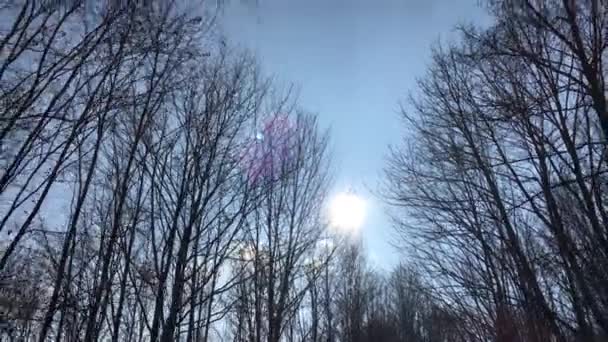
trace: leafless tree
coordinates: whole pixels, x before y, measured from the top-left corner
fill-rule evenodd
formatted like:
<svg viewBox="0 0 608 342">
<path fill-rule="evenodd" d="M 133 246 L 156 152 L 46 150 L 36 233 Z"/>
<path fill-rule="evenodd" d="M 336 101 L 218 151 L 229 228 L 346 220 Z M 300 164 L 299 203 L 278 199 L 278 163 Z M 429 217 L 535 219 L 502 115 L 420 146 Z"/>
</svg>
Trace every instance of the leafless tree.
<svg viewBox="0 0 608 342">
<path fill-rule="evenodd" d="M 163 3 L 87 8 L 83 2 L 72 2 L 67 6 L 42 6 L 28 1 L 15 8 L 11 2 L 2 7 L 4 16 L 15 18 L 2 37 L 2 164 L 2 228 L 6 232 L 0 262 L 3 277 L 15 283 L 13 256 L 25 245 L 41 254 L 32 262 L 45 269 L 48 298 L 43 293 L 30 318 L 27 339 L 83 340 L 172 340 L 180 336 L 184 318 L 188 317 L 188 340 L 207 340 L 210 325 L 221 315 L 214 300 L 231 283 L 221 278 L 221 270 L 248 213 L 252 210 L 251 185 L 241 166 L 240 153 L 268 86 L 259 77 L 252 57 L 232 52 L 208 34 L 211 19 L 197 17 L 180 3 Z M 55 217 L 49 225 L 41 220 L 52 193 L 72 199 L 68 217 Z"/>
<path fill-rule="evenodd" d="M 389 189 L 386 197 L 394 206 L 399 229 L 410 242 L 428 275 L 432 278 L 437 295 L 458 312 L 469 339 L 494 339 L 498 341 L 595 340 L 606 334 L 605 253 L 606 220 L 605 187 L 605 88 L 602 58 L 605 48 L 602 37 L 606 35 L 606 7 L 599 2 L 542 1 L 537 3 L 524 1 L 492 3 L 490 7 L 496 17 L 496 25 L 484 30 L 468 27 L 463 29 L 463 42 L 455 47 L 437 49 L 429 75 L 419 83 L 420 92 L 412 101 L 412 111 L 403 114 L 413 136 L 411 144 L 392 151 L 392 159 L 387 170 Z"/>
<path fill-rule="evenodd" d="M 242 247 L 244 259 L 246 263 L 243 275 L 244 280 L 236 292 L 236 326 L 235 340 L 279 342 L 284 334 L 293 335 L 300 309 L 311 285 L 329 259 L 331 253 L 322 253 L 319 249 L 325 230 L 321 215 L 322 205 L 327 183 L 326 136 L 319 132 L 314 116 L 296 113 L 291 116 L 284 104 L 265 121 L 259 141 L 255 148 L 251 182 L 255 182 L 260 192 L 258 203 L 248 223 L 249 229 Z"/>
</svg>

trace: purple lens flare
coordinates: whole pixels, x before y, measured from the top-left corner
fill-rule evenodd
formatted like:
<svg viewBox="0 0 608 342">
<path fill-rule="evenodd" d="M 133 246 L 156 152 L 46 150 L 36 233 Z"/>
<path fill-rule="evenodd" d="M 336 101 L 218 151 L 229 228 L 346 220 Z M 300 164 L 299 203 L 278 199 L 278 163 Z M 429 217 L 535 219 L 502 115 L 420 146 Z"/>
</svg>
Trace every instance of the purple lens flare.
<svg viewBox="0 0 608 342">
<path fill-rule="evenodd" d="M 287 115 L 281 114 L 277 114 L 265 120 L 259 132 L 246 143 L 241 160 L 245 174 L 249 182 L 253 184 L 257 184 L 261 181 L 274 181 L 279 179 L 288 169 L 292 161 L 297 135 L 297 128 Z"/>
</svg>

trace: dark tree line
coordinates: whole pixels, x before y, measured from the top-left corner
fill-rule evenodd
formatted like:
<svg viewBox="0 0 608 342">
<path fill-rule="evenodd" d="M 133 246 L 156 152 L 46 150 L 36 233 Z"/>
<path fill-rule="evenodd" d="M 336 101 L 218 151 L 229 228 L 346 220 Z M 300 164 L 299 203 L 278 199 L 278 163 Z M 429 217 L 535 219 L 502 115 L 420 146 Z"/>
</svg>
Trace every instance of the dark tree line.
<svg viewBox="0 0 608 342">
<path fill-rule="evenodd" d="M 463 27 L 460 43 L 436 48 L 432 65 L 413 96 L 409 109 L 403 111 L 403 117 L 412 134 L 412 139 L 401 148 L 393 149 L 387 175 L 390 186 L 387 197 L 394 206 L 398 230 L 410 245 L 436 299 L 456 314 L 459 341 L 605 341 L 608 337 L 608 257 L 608 218 L 606 164 L 607 111 L 606 64 L 608 41 L 608 7 L 606 1 L 490 1 L 487 5 L 496 22 L 488 28 Z"/>
<path fill-rule="evenodd" d="M 284 314 L 282 339 L 288 341 L 312 341 L 316 342 L 349 341 L 355 342 L 388 341 L 438 342 L 455 340 L 459 335 L 458 318 L 455 311 L 441 306 L 431 295 L 417 271 L 406 265 L 399 265 L 389 272 L 375 270 L 369 266 L 359 243 L 351 242 L 337 248 L 322 246 L 317 252 L 316 262 L 305 260 L 301 268 L 302 276 L 291 284 L 286 295 L 299 303 L 297 309 Z M 240 282 L 233 292 L 235 307 L 228 321 L 231 334 L 235 341 L 269 341 L 273 322 L 272 317 L 263 317 L 271 312 L 271 288 L 264 283 L 273 277 L 256 278 L 255 272 L 263 272 L 271 267 L 271 259 L 255 258 L 254 254 L 248 254 L 249 271 L 244 274 L 250 280 Z"/>
<path fill-rule="evenodd" d="M 213 9 L 208 3 L 170 2 L 119 3 L 5 1 L 1 6 L 3 22 L 0 49 L 0 204 L 0 330 L 14 339 L 32 341 L 213 341 L 233 338 L 226 322 L 241 306 L 232 296 L 238 288 L 253 287 L 257 340 L 280 341 L 299 310 L 309 289 L 307 265 L 318 264 L 314 271 L 319 273 L 333 253 L 316 256 L 325 230 L 320 210 L 328 183 L 326 145 L 327 135 L 318 129 L 315 117 L 301 109 L 292 93 L 279 91 L 262 75 L 252 55 L 228 47 L 216 32 Z"/>
<path fill-rule="evenodd" d="M 386 174 L 386 199 L 392 206 L 397 229 L 411 258 L 387 273 L 370 268 L 359 244 L 327 231 L 324 204 L 331 179 L 328 136 L 290 91 L 280 91 L 261 71 L 253 55 L 226 45 L 215 27 L 215 9 L 209 4 L 183 1 L 115 2 L 70 1 L 66 2 L 4 1 L 0 2 L 0 174 L 0 338 L 27 341 L 283 341 L 344 342 L 389 341 L 435 342 L 458 341 L 602 341 L 608 339 L 608 224 L 606 146 L 608 122 L 605 60 L 608 46 L 608 4 L 601 0 L 487 1 L 486 7 L 496 20 L 489 28 L 462 27 L 460 42 L 437 48 L 431 66 L 402 115 L 408 128 L 406 144 L 392 151 Z"/>
</svg>

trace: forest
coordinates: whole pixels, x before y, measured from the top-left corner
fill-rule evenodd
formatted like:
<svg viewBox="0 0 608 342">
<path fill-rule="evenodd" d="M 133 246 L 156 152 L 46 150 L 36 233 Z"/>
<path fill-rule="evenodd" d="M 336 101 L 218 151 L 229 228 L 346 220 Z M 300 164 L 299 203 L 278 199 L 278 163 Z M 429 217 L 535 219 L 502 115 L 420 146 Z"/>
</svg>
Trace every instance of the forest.
<svg viewBox="0 0 608 342">
<path fill-rule="evenodd" d="M 590 342 L 608 341 L 608 155 L 608 3 L 603 0 L 486 0 L 480 4 L 494 20 L 490 26 L 460 25 L 457 39 L 436 44 L 427 70 L 406 101 L 401 111 L 403 143 L 387 148 L 387 158 L 378 195 L 390 212 L 402 262 L 388 271 L 371 267 L 361 241 L 330 230 L 324 210 L 332 183 L 331 131 L 319 124 L 319 115 L 304 108 L 292 88 L 278 85 L 262 68 L 255 53 L 226 42 L 217 27 L 218 3 L 203 1 L 58 1 L 0 0 L 0 341 L 71 341 L 398 342 Z"/>
</svg>

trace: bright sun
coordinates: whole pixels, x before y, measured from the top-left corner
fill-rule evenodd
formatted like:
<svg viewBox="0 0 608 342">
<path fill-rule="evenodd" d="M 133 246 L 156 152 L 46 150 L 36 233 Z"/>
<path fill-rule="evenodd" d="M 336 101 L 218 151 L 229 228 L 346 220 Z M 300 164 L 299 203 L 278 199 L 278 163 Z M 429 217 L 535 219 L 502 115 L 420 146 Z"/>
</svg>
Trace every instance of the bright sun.
<svg viewBox="0 0 608 342">
<path fill-rule="evenodd" d="M 365 203 L 363 199 L 356 195 L 351 193 L 339 193 L 331 200 L 329 208 L 330 223 L 332 227 L 341 231 L 352 234 L 357 232 L 363 223 L 365 216 Z"/>
</svg>

